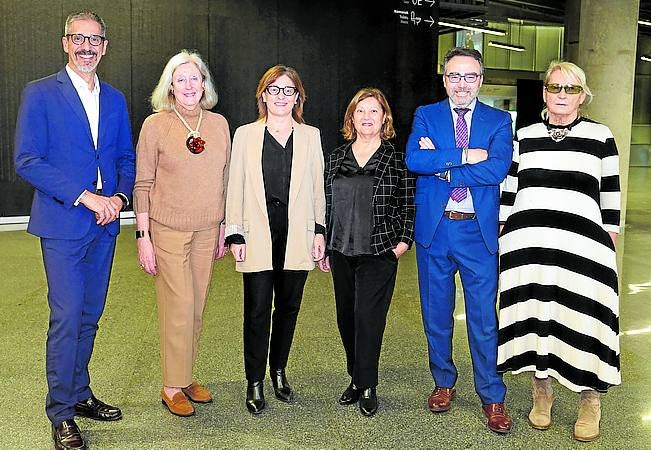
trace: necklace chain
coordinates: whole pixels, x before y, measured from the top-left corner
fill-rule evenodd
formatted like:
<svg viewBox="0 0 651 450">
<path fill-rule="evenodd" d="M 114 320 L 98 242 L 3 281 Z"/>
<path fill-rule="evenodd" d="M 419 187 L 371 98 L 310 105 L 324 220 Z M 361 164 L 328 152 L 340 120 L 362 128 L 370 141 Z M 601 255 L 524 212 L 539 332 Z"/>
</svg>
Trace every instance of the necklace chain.
<svg viewBox="0 0 651 450">
<path fill-rule="evenodd" d="M 186 138 L 199 138 L 200 134 L 199 130 L 202 122 L 203 114 L 203 109 L 200 109 L 199 119 L 197 124 L 196 129 L 192 129 L 188 123 L 178 112 L 174 106 L 173 110 L 177 116 L 185 126 L 189 132 Z"/>
</svg>

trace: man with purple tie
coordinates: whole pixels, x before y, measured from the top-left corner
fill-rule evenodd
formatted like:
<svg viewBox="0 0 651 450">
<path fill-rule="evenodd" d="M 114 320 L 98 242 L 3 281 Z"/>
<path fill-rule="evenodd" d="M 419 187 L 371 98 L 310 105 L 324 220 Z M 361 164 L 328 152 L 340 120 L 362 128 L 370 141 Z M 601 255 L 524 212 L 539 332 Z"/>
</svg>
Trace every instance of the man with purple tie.
<svg viewBox="0 0 651 450">
<path fill-rule="evenodd" d="M 498 229 L 499 185 L 506 176 L 512 157 L 512 122 L 509 114 L 486 105 L 476 100 L 483 78 L 482 54 L 474 49 L 454 48 L 444 58 L 444 84 L 449 98 L 438 103 L 420 107 L 416 110 L 406 150 L 406 164 L 409 170 L 418 175 L 415 198 L 416 213 L 415 236 L 422 315 L 428 347 L 430 369 L 436 386 L 428 399 L 428 407 L 433 412 L 449 411 L 456 393 L 455 386 L 458 374 L 452 358 L 453 315 L 455 304 L 455 273 L 459 271 L 463 287 L 469 343 L 473 366 L 475 389 L 481 400 L 490 430 L 499 433 L 509 433 L 512 427 L 512 421 L 504 405 L 506 387 L 496 369 L 497 347 L 497 322 L 496 305 L 498 270 Z"/>
<path fill-rule="evenodd" d="M 40 238 L 48 290 L 50 316 L 46 347 L 46 373 L 48 385 L 46 413 L 52 424 L 52 435 L 56 449 L 86 449 L 85 442 L 74 420 L 74 415 L 105 421 L 119 420 L 122 416 L 120 409 L 97 400 L 90 387 L 89 364 L 100 317 L 104 308 L 119 225 L 119 213 L 129 202 L 133 188 L 135 172 L 135 159 L 125 98 L 120 92 L 98 79 L 96 69 L 107 48 L 106 27 L 100 16 L 90 10 L 68 15 L 61 40 L 64 52 L 68 55 L 68 64 L 56 74 L 29 83 L 24 89 L 16 127 L 15 164 L 17 173 L 35 188 L 28 231 Z"/>
</svg>

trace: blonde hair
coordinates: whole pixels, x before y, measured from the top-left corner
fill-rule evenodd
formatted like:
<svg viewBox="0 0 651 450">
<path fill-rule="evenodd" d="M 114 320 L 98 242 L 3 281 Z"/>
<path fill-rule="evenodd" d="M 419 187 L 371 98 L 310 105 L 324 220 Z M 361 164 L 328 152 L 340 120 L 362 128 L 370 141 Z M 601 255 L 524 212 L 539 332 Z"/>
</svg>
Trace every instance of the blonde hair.
<svg viewBox="0 0 651 450">
<path fill-rule="evenodd" d="M 295 121 L 300 124 L 304 123 L 303 114 L 303 105 L 307 98 L 303 84 L 297 71 L 291 67 L 283 65 L 277 65 L 268 69 L 263 75 L 259 81 L 256 91 L 256 95 L 258 112 L 258 121 L 264 121 L 267 117 L 267 108 L 266 104 L 263 100 L 262 95 L 269 85 L 273 83 L 279 78 L 284 75 L 288 76 L 292 81 L 297 89 L 298 95 L 296 99 L 296 103 L 293 107 L 292 112 L 292 116 Z"/>
<path fill-rule="evenodd" d="M 173 75 L 176 69 L 181 65 L 187 63 L 192 63 L 197 67 L 203 78 L 204 90 L 200 103 L 201 108 L 206 109 L 211 109 L 217 104 L 218 98 L 208 66 L 197 52 L 184 49 L 168 61 L 162 73 L 158 83 L 151 95 L 150 100 L 151 105 L 154 112 L 172 111 L 175 100 L 172 90 Z"/>
<path fill-rule="evenodd" d="M 395 137 L 395 131 L 393 125 L 393 119 L 391 110 L 384 94 L 379 89 L 371 87 L 366 87 L 359 90 L 351 100 L 346 110 L 344 117 L 344 122 L 341 131 L 344 138 L 349 141 L 356 139 L 357 134 L 353 122 L 353 117 L 355 109 L 360 102 L 368 98 L 375 98 L 382 108 L 386 116 L 381 128 L 381 139 L 386 140 Z"/>
<path fill-rule="evenodd" d="M 544 81 L 545 86 L 554 72 L 559 71 L 564 76 L 572 80 L 576 84 L 582 87 L 583 91 L 586 95 L 586 104 L 589 104 L 593 100 L 593 95 L 588 85 L 587 84 L 585 72 L 577 65 L 573 63 L 565 61 L 555 61 L 557 60 L 551 62 L 545 74 Z M 547 120 L 548 112 L 547 107 L 544 107 L 541 113 L 542 120 Z"/>
</svg>

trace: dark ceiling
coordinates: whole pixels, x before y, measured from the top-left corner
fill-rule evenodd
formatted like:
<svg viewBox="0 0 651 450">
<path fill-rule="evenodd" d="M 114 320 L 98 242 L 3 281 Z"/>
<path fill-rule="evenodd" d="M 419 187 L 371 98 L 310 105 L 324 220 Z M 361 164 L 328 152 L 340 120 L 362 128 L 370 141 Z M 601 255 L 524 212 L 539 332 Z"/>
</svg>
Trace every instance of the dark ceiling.
<svg viewBox="0 0 651 450">
<path fill-rule="evenodd" d="M 564 22 L 566 0 L 440 0 L 440 19 L 451 19 L 456 22 L 471 25 L 486 25 L 488 21 L 499 22 L 505 22 L 507 18 L 518 20 L 525 24 L 540 25 L 546 24 L 551 25 L 556 24 L 561 26 Z M 640 0 L 640 19 L 651 20 L 651 0 Z M 645 26 L 638 26 L 641 34 L 651 35 L 651 27 Z M 439 33 L 458 31 L 452 28 L 441 27 Z"/>
</svg>

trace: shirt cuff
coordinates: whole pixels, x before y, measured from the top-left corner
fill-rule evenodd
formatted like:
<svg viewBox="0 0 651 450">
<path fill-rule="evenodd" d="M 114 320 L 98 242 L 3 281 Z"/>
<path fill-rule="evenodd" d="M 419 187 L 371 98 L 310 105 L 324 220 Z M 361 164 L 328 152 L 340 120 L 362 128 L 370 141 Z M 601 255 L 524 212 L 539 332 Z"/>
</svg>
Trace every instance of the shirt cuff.
<svg viewBox="0 0 651 450">
<path fill-rule="evenodd" d="M 77 198 L 73 204 L 74 206 L 78 206 L 80 203 L 82 196 L 87 192 L 89 191 L 85 190 L 77 197 Z"/>
<path fill-rule="evenodd" d="M 315 223 L 315 234 L 322 234 L 324 237 L 326 232 L 325 227 L 326 226 L 316 223 Z"/>
<path fill-rule="evenodd" d="M 225 245 L 226 245 L 239 244 L 237 245 L 245 244 L 245 239 L 243 235 L 239 234 L 231 234 L 225 238 Z"/>
</svg>

